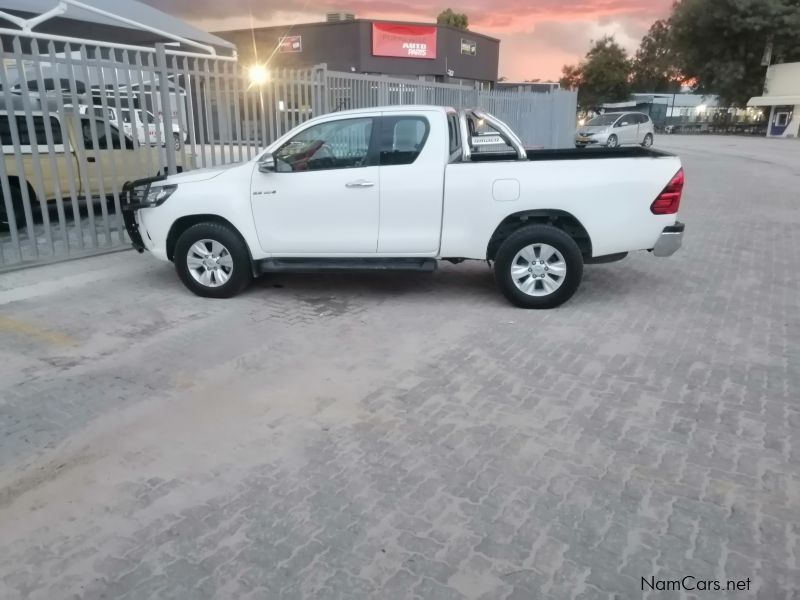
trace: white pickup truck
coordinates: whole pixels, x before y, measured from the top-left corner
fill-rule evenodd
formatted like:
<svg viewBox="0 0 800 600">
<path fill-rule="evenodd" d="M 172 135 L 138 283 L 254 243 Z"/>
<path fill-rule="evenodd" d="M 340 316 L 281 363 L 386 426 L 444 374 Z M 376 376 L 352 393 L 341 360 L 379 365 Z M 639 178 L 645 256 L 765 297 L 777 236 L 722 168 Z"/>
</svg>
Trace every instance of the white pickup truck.
<svg viewBox="0 0 800 600">
<path fill-rule="evenodd" d="M 684 179 L 679 158 L 646 148 L 603 150 L 527 150 L 506 124 L 484 112 L 428 106 L 396 106 L 334 113 L 311 119 L 283 136 L 250 162 L 127 183 L 123 216 L 134 248 L 174 262 L 180 279 L 192 292 L 205 297 L 230 297 L 242 291 L 254 277 L 264 273 L 357 270 L 435 270 L 438 261 L 486 260 L 493 263 L 498 286 L 511 303 L 524 308 L 552 308 L 570 299 L 581 281 L 584 263 L 615 261 L 635 250 L 650 250 L 655 256 L 669 256 L 680 247 L 684 226 L 676 220 Z"/>
</svg>

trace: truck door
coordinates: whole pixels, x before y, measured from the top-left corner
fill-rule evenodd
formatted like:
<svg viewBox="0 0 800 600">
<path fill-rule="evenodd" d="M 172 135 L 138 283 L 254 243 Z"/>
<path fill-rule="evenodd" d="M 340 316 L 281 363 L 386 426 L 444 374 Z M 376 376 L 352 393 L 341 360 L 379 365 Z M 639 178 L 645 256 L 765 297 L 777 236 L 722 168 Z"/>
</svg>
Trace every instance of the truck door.
<svg viewBox="0 0 800 600">
<path fill-rule="evenodd" d="M 378 252 L 428 255 L 436 255 L 440 244 L 445 158 L 446 133 L 440 131 L 433 141 L 431 118 L 423 113 L 381 117 L 378 129 L 378 145 L 380 172 L 380 228 L 378 242 Z"/>
<path fill-rule="evenodd" d="M 103 193 L 110 196 L 114 191 L 120 192 L 124 182 L 130 179 L 131 163 L 134 159 L 133 144 L 115 127 L 100 119 L 94 119 L 94 126 L 96 141 L 92 133 L 91 117 L 81 117 L 81 124 L 82 139 L 88 166 L 87 180 L 84 189 L 95 194 Z"/>
<path fill-rule="evenodd" d="M 278 255 L 327 254 L 374 254 L 377 248 L 379 217 L 379 169 L 373 145 L 377 116 L 368 116 L 346 119 L 342 118 L 317 124 L 301 130 L 274 152 L 275 172 L 254 171 L 251 186 L 251 204 L 259 241 L 264 251 Z"/>
</svg>

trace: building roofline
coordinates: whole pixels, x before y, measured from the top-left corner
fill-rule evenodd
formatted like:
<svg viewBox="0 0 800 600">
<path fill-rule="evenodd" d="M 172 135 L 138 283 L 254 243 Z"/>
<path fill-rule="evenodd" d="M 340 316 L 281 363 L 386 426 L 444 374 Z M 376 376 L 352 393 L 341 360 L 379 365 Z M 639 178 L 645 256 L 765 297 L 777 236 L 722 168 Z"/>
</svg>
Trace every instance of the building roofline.
<svg viewBox="0 0 800 600">
<path fill-rule="evenodd" d="M 318 27 L 333 26 L 354 23 L 386 23 L 398 25 L 404 25 L 434 27 L 447 29 L 458 32 L 462 34 L 480 37 L 495 42 L 500 42 L 500 39 L 470 30 L 463 30 L 450 25 L 426 22 L 401 21 L 397 21 L 381 19 L 360 19 L 327 22 L 323 21 L 272 26 L 225 30 L 219 30 L 211 33 L 211 35 L 216 35 L 232 33 L 245 33 L 249 34 L 253 31 L 287 29 L 286 35 L 292 35 L 292 29 L 300 27 Z"/>
</svg>

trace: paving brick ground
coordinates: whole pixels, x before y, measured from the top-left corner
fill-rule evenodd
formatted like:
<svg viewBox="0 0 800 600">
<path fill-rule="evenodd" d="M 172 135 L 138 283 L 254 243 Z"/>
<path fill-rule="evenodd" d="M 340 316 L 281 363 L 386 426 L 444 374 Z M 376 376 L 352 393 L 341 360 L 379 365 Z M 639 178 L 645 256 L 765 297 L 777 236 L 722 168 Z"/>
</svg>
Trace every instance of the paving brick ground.
<svg viewBox="0 0 800 600">
<path fill-rule="evenodd" d="M 670 137 L 663 144 L 682 153 L 689 181 L 681 216 L 689 225 L 685 248 L 667 261 L 639 253 L 618 264 L 587 267 L 584 285 L 569 304 L 550 312 L 518 311 L 503 301 L 485 264 L 448 265 L 432 275 L 283 276 L 262 280 L 243 296 L 228 302 L 199 300 L 182 289 L 169 266 L 128 252 L 0 276 L 0 599 L 406 598 L 545 599 L 740 597 L 769 600 L 800 598 L 800 235 L 800 144 L 794 141 Z M 750 591 L 737 593 L 642 592 L 642 577 L 670 580 L 687 576 L 712 580 L 751 579 Z"/>
</svg>

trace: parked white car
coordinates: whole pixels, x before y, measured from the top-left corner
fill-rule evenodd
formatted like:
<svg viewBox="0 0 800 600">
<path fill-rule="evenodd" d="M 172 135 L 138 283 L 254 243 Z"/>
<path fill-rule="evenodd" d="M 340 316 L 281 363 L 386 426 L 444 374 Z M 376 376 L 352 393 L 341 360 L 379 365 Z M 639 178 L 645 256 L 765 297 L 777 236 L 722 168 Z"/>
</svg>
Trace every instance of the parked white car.
<svg viewBox="0 0 800 600">
<path fill-rule="evenodd" d="M 311 119 L 280 138 L 250 162 L 131 182 L 126 188 L 122 214 L 134 248 L 174 262 L 181 281 L 198 296 L 230 297 L 243 290 L 256 274 L 288 271 L 395 270 L 434 271 L 438 259 L 456 263 L 469 259 L 493 262 L 497 283 L 510 302 L 525 308 L 550 308 L 564 303 L 579 287 L 585 262 L 614 262 L 634 250 L 652 250 L 655 256 L 669 256 L 681 246 L 684 225 L 676 221 L 684 180 L 680 160 L 672 154 L 639 148 L 591 152 L 573 149 L 527 151 L 509 127 L 491 115 L 475 110 L 459 111 L 433 106 L 401 106 L 338 112 Z"/>
<path fill-rule="evenodd" d="M 652 146 L 654 141 L 654 124 L 647 114 L 637 112 L 611 113 L 607 112 L 590 120 L 583 125 L 578 127 L 575 137 L 575 147 L 598 146 L 613 148 L 624 145 L 640 145 L 647 148 Z"/>
<path fill-rule="evenodd" d="M 160 145 L 165 146 L 168 138 L 177 150 L 183 142 L 180 126 L 176 123 L 172 122 L 172 135 L 167 135 L 163 119 L 157 127 L 155 115 L 149 111 L 138 108 L 130 109 L 126 107 L 121 108 L 113 106 L 104 107 L 97 105 L 80 105 L 79 110 L 80 114 L 93 114 L 98 117 L 106 119 L 112 124 L 123 131 L 128 138 L 134 139 L 134 126 L 136 130 L 136 137 L 139 144 Z M 69 103 L 65 108 L 70 108 Z"/>
</svg>

